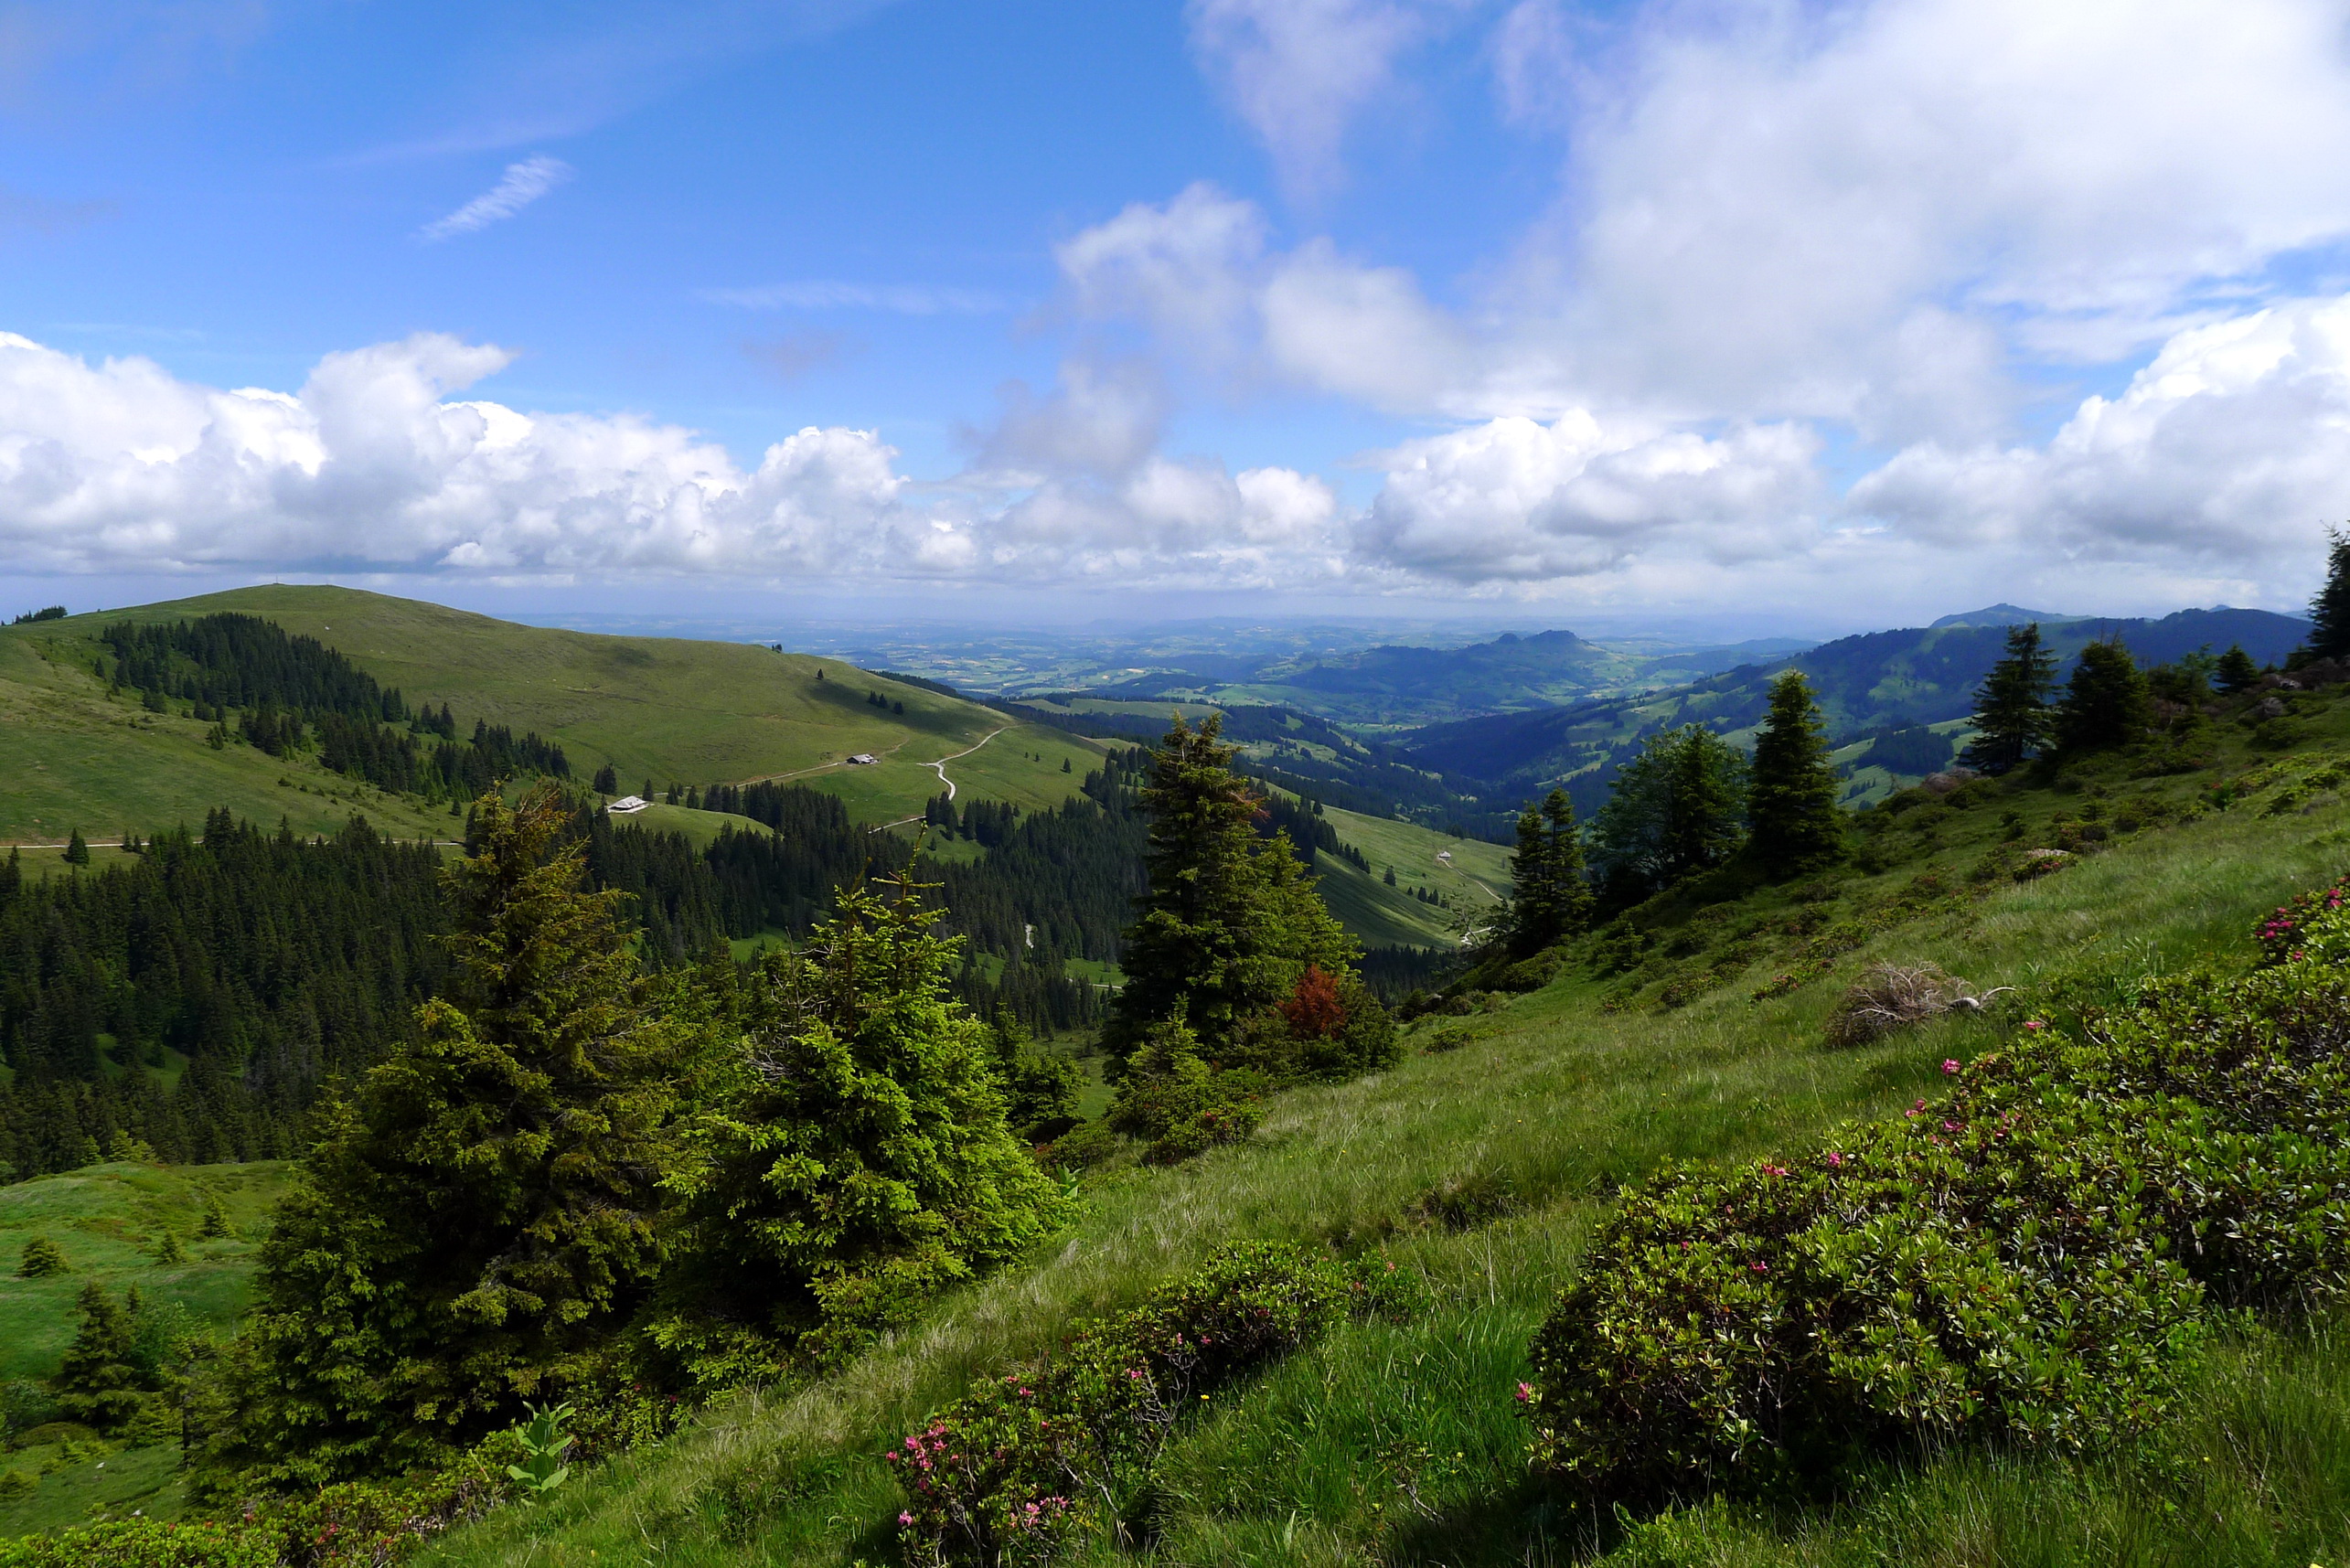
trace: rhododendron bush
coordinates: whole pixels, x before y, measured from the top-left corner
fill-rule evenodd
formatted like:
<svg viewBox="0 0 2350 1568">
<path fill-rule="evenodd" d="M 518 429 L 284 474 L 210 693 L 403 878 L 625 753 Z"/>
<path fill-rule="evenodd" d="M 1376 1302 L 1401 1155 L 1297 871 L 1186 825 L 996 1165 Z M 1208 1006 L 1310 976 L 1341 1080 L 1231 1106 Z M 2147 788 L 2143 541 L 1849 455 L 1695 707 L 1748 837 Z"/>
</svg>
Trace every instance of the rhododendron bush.
<svg viewBox="0 0 2350 1568">
<path fill-rule="evenodd" d="M 1813 1483 L 1895 1440 L 1997 1436 L 2068 1453 L 2097 1450 L 2161 1421 L 2205 1333 L 2209 1306 L 2270 1307 L 2336 1295 L 2350 1263 L 2350 923 L 2337 888 L 2295 902 L 2257 933 L 2272 964 L 2232 981 L 2189 976 L 2152 985 L 2130 1009 L 2091 1017 L 2076 1036 L 2035 1019 L 2009 1051 L 1946 1068 L 1950 1092 L 1887 1124 L 1844 1131 L 1814 1153 L 1731 1171 L 1684 1169 L 1661 1174 L 1629 1197 L 1533 1345 L 1535 1379 L 1522 1392 L 1538 1465 L 1558 1477 L 1618 1491 Z"/>
</svg>

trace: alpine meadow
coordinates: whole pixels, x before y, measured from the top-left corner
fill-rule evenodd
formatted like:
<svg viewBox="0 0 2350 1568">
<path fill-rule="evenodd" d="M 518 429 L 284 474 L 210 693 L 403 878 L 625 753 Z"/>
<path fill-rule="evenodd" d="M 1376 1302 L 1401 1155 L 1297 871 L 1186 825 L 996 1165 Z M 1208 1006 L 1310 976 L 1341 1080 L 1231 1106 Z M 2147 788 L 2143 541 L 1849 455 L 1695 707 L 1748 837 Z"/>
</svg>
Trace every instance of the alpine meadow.
<svg viewBox="0 0 2350 1568">
<path fill-rule="evenodd" d="M 0 20 L 0 1568 L 2350 1568 L 2350 14 L 2343 0 L 1147 0 L 1123 6 L 844 0 L 415 6 L 28 1 Z"/>
</svg>

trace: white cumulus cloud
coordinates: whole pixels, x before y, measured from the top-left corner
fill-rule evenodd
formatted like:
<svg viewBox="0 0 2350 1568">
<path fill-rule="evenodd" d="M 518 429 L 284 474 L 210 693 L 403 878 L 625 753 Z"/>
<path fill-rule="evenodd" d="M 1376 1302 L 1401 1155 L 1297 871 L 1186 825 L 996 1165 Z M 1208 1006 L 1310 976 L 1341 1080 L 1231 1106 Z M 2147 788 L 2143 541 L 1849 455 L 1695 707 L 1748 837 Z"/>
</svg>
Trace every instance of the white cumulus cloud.
<svg viewBox="0 0 2350 1568">
<path fill-rule="evenodd" d="M 510 217 L 570 179 L 575 171 L 560 159 L 539 155 L 508 165 L 497 186 L 422 229 L 419 237 L 431 242 L 477 230 Z"/>
<path fill-rule="evenodd" d="M 1517 415 L 1412 443 L 1386 455 L 1386 479 L 1364 525 L 1364 547 L 1383 563 L 1456 582 L 1536 581 L 1614 572 L 1636 559 L 1671 553 L 1726 562 L 1800 550 L 1814 540 L 1821 494 L 1815 462 L 1818 441 L 1805 427 L 1788 424 L 1745 427 L 1711 438 L 1686 432 L 1606 424 L 1587 411 L 1575 411 L 1546 424 Z"/>
<path fill-rule="evenodd" d="M 290 568 L 418 572 L 726 574 L 750 580 L 882 580 L 936 577 L 1015 581 L 1099 580 L 1133 587 L 1159 582 L 1286 581 L 1334 571 L 1342 517 L 1327 485 L 1288 469 L 1255 469 L 1233 476 L 1211 458 L 1176 462 L 1153 453 L 1154 392 L 1127 368 L 1074 366 L 1045 398 L 1014 399 L 988 445 L 1005 472 L 918 487 L 895 470 L 896 453 L 874 431 L 810 427 L 773 443 L 748 467 L 691 431 L 633 415 L 536 414 L 457 394 L 511 361 L 507 350 L 433 333 L 325 356 L 297 391 L 215 389 L 179 379 L 144 357 L 90 362 L 0 333 L 0 551 L 25 571 Z"/>
<path fill-rule="evenodd" d="M 2089 397 L 2045 446 L 1959 445 L 1929 441 L 1911 446 L 1852 487 L 1848 507 L 1924 541 L 1972 549 L 2024 549 L 2087 560 L 2161 560 L 2253 571 L 2281 557 L 2309 556 L 2318 524 L 2350 511 L 2350 296 L 2297 301 L 2176 333 L 2118 397 Z"/>
</svg>

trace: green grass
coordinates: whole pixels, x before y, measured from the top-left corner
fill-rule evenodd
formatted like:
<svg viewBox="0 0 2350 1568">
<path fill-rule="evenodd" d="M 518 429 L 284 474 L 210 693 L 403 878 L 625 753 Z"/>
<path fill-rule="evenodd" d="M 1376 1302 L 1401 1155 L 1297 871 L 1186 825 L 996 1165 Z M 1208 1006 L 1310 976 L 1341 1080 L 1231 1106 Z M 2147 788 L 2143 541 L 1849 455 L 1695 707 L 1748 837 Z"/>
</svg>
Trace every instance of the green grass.
<svg viewBox="0 0 2350 1568">
<path fill-rule="evenodd" d="M 1529 1489 L 1512 1392 L 1529 1341 L 1620 1186 L 1672 1161 L 1800 1147 L 1843 1119 L 1889 1115 L 1939 1080 L 1939 1061 L 1992 1049 L 2050 987 L 2125 987 L 2145 974 L 2249 959 L 2252 918 L 2350 860 L 2350 809 L 2334 791 L 2300 784 L 2311 758 L 2228 811 L 2128 834 L 2070 869 L 2020 885 L 2004 877 L 1954 893 L 1985 856 L 2043 842 L 2088 805 L 2110 821 L 2135 804 L 2183 798 L 2203 780 L 2093 778 L 2080 794 L 2037 791 L 1907 814 L 1875 845 L 1893 869 L 1766 891 L 1716 912 L 1660 909 L 1677 935 L 1632 975 L 1601 977 L 1576 966 L 1550 987 L 1464 1019 L 1424 1021 L 1394 1072 L 1278 1095 L 1255 1139 L 1174 1169 L 1116 1168 L 1087 1179 L 1082 1216 L 1022 1266 L 947 1298 L 928 1321 L 830 1378 L 723 1404 L 672 1442 L 615 1461 L 538 1513 L 503 1513 L 429 1548 L 429 1561 L 455 1568 L 655 1553 L 664 1565 L 885 1562 L 898 1498 L 877 1453 L 971 1381 L 1046 1351 L 1075 1319 L 1123 1307 L 1234 1238 L 1375 1250 L 1432 1281 L 1434 1307 L 1413 1323 L 1350 1328 L 1227 1396 L 1175 1439 L 1159 1463 L 1152 1563 L 1570 1562 L 1620 1549 L 1630 1563 L 2309 1563 L 2350 1547 L 2350 1370 L 2326 1339 L 2253 1341 L 2215 1360 L 2183 1442 L 2214 1445 L 2213 1479 L 2184 1489 L 2118 1478 L 2144 1454 L 2098 1470 L 1971 1453 L 1887 1473 L 1842 1509 L 1700 1520 L 1723 1544 L 1625 1543 L 1612 1516 Z M 1936 962 L 1980 985 L 2024 988 L 1992 1016 L 1956 1015 L 1857 1051 L 1827 1050 L 1821 1027 L 1845 981 L 1877 959 Z M 1751 990 L 1800 960 L 1822 922 L 1860 933 L 1826 977 L 1758 1004 Z M 2154 1506 L 2164 1494 L 2195 1502 L 2239 1542 L 2198 1558 L 2195 1529 Z M 752 1517 L 721 1505 L 722 1481 L 790 1474 Z M 2350 711 L 2318 713 L 2314 741 L 2339 753 Z M 1441 1192 L 1470 1196 L 1465 1229 L 1429 1218 Z M 2222 733 L 2232 775 L 2247 763 L 2232 731 Z"/>
<path fill-rule="evenodd" d="M 78 1322 L 77 1297 L 93 1279 L 118 1296 L 134 1287 L 149 1305 L 176 1304 L 200 1330 L 224 1337 L 248 1306 L 253 1254 L 289 1175 L 283 1162 L 179 1168 L 119 1161 L 0 1187 L 0 1382 L 54 1376 Z M 0 1540 L 80 1523 L 95 1515 L 172 1518 L 182 1510 L 176 1443 L 124 1447 L 82 1429 L 36 1428 L 23 1448 L 0 1453 L 0 1470 L 16 1470 L 37 1482 L 30 1496 L 0 1502 Z M 16 1273 L 24 1244 L 34 1236 L 47 1237 L 64 1251 L 71 1272 L 28 1280 Z M 194 1234 L 208 1200 L 217 1198 L 230 1218 L 230 1237 L 198 1242 Z M 187 1261 L 166 1265 L 154 1255 L 166 1230 L 181 1237 Z"/>
<path fill-rule="evenodd" d="M 0 1502 L 0 1541 L 84 1524 L 97 1517 L 122 1519 L 134 1512 L 165 1520 L 181 1516 L 185 1507 L 180 1487 L 179 1449 L 176 1443 L 124 1449 L 84 1436 L 66 1444 L 37 1443 L 13 1453 L 0 1454 L 0 1471 L 16 1470 L 37 1483 L 33 1493 L 13 1502 Z"/>
<path fill-rule="evenodd" d="M 177 1301 L 203 1326 L 225 1329 L 245 1308 L 253 1249 L 284 1186 L 288 1168 L 281 1162 L 205 1167 L 112 1163 L 0 1187 L 0 1381 L 52 1376 L 74 1329 L 74 1300 L 91 1279 L 117 1293 L 134 1285 L 150 1302 Z M 19 1278 L 16 1268 L 27 1241 L 44 1235 L 65 1251 L 71 1272 L 36 1279 Z M 198 1242 L 194 1235 L 208 1199 L 217 1196 L 230 1218 L 231 1238 Z M 165 1266 L 153 1255 L 166 1229 L 180 1236 L 188 1256 L 185 1264 Z"/>
<path fill-rule="evenodd" d="M 302 834 L 332 831 L 355 811 L 400 837 L 447 836 L 449 819 L 324 770 L 312 759 L 278 760 L 240 743 L 212 751 L 203 740 L 209 726 L 181 716 L 146 713 L 134 696 L 111 699 L 90 671 L 88 625 L 69 621 L 0 629 L 0 772 L 9 783 L 0 793 L 0 841 L 62 845 L 77 827 L 91 840 L 117 840 L 125 827 L 143 836 L 182 825 L 199 828 L 208 810 L 224 805 L 240 816 L 273 827 L 283 817 Z M 24 863 L 46 872 L 59 868 L 57 856 L 27 849 Z M 93 861 L 101 864 L 110 851 L 97 850 Z"/>
<path fill-rule="evenodd" d="M 447 819 L 326 773 L 312 761 L 278 762 L 240 743 L 211 751 L 195 720 L 144 712 L 135 698 L 111 698 L 91 671 L 104 625 L 232 611 L 258 614 L 336 648 L 415 705 L 450 703 L 466 730 L 476 718 L 561 741 L 580 780 L 612 762 L 623 791 L 785 776 L 841 795 L 860 819 L 878 823 L 914 815 L 943 787 L 930 763 L 999 733 L 950 776 L 966 791 L 1032 807 L 1056 805 L 1075 791 L 1106 747 L 828 661 L 732 643 L 602 635 L 519 625 L 432 604 L 332 587 L 272 585 L 0 630 L 0 762 L 12 784 L 0 796 L 0 839 L 61 843 L 75 826 L 93 837 L 197 822 L 215 805 L 269 825 L 286 815 L 299 831 L 325 830 L 356 809 L 400 835 L 447 834 Z M 845 759 L 861 752 L 884 757 L 878 767 L 849 767 Z M 903 707 L 903 714 L 865 701 L 874 692 Z"/>
</svg>

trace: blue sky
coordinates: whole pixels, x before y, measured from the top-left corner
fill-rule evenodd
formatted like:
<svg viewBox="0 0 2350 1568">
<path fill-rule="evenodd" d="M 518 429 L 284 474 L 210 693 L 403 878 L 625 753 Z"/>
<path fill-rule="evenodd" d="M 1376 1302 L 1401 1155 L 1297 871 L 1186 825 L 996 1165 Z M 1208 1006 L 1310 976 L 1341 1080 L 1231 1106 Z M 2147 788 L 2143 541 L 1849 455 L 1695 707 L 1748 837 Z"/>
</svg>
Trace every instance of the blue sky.
<svg viewBox="0 0 2350 1568">
<path fill-rule="evenodd" d="M 1826 632 L 2018 596 L 2091 611 L 2300 599 L 2350 471 L 2350 320 L 2340 250 L 2350 229 L 2350 74 L 2339 4 L 1894 0 L 1576 5 L 1565 0 L 1196 0 L 1095 5 L 871 0 L 526 6 L 85 0 L 6 8 L 12 58 L 0 87 L 0 581 L 22 595 L 114 600 L 273 576 L 326 576 L 448 600 L 920 607 L 926 613 L 1074 618 L 1189 604 L 1608 621 L 1712 616 L 1727 629 Z"/>
</svg>

